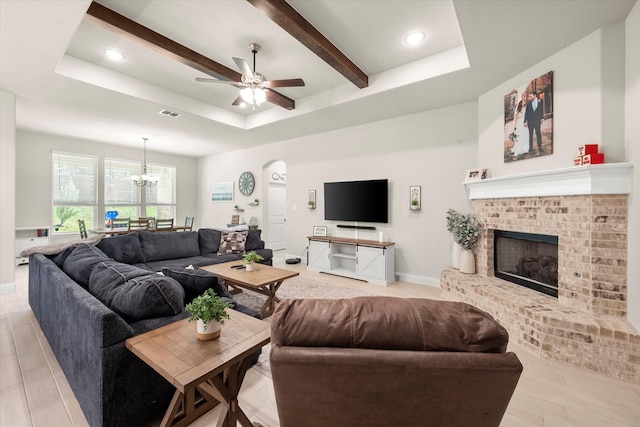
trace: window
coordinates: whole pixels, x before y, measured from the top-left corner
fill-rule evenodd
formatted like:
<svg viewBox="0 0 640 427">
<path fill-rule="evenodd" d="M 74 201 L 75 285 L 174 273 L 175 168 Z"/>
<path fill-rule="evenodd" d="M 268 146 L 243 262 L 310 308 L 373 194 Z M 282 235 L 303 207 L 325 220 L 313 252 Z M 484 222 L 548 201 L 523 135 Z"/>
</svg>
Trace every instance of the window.
<svg viewBox="0 0 640 427">
<path fill-rule="evenodd" d="M 176 204 L 175 189 L 176 183 L 176 170 L 175 166 L 155 165 L 148 164 L 149 171 L 159 178 L 158 184 L 153 187 L 146 187 L 145 198 L 146 212 L 146 216 L 164 219 L 175 218 Z"/>
<path fill-rule="evenodd" d="M 94 156 L 84 156 L 52 152 L 52 183 L 53 229 L 54 233 L 79 232 L 78 219 L 83 219 L 87 228 L 93 228 L 93 222 L 96 217 L 97 205 L 97 169 L 98 159 Z"/>
<path fill-rule="evenodd" d="M 105 178 L 104 182 L 105 190 L 105 211 L 118 211 L 118 218 L 138 218 L 142 205 L 140 188 L 135 185 L 131 179 L 131 175 L 140 175 L 141 166 L 141 162 L 120 160 L 106 158 L 104 162 L 105 164 Z"/>
<path fill-rule="evenodd" d="M 118 211 L 118 218 L 137 218 L 143 216 L 158 218 L 175 218 L 176 208 L 176 166 L 148 164 L 149 173 L 159 177 L 159 183 L 153 187 L 137 187 L 131 179 L 131 175 L 141 175 L 142 163 L 138 161 L 132 161 L 109 158 L 104 158 L 104 201 L 98 191 L 98 156 L 91 156 L 52 152 L 52 159 L 52 197 L 54 233 L 68 233 L 79 232 L 78 219 L 84 219 L 87 229 L 102 228 L 104 224 L 104 215 L 106 211 Z"/>
</svg>

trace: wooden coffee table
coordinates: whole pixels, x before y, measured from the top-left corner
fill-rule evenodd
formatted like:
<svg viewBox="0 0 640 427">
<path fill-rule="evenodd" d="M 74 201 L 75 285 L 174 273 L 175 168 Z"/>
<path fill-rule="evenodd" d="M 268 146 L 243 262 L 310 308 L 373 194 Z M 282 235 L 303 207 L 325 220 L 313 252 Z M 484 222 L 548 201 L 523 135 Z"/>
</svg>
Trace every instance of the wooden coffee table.
<svg viewBox="0 0 640 427">
<path fill-rule="evenodd" d="M 238 404 L 238 394 L 253 353 L 270 341 L 270 324 L 234 310 L 229 310 L 230 317 L 222 326 L 221 337 L 210 341 L 199 341 L 196 336 L 196 323 L 185 319 L 126 340 L 126 347 L 176 387 L 176 391 L 162 421 L 161 426 L 186 426 L 219 404 L 223 404 L 223 411 L 217 426 L 236 426 L 237 421 L 245 427 L 253 426 Z"/>
<path fill-rule="evenodd" d="M 299 275 L 299 273 L 294 271 L 277 268 L 258 263 L 254 263 L 254 271 L 250 272 L 243 268 L 239 269 L 233 267 L 242 265 L 243 261 L 233 261 L 229 262 L 200 267 L 200 269 L 216 274 L 221 279 L 227 287 L 236 288 L 244 288 L 267 296 L 267 299 L 261 308 L 260 312 L 263 318 L 270 316 L 275 309 L 275 307 L 280 301 L 276 295 L 276 292 L 285 280 Z"/>
</svg>

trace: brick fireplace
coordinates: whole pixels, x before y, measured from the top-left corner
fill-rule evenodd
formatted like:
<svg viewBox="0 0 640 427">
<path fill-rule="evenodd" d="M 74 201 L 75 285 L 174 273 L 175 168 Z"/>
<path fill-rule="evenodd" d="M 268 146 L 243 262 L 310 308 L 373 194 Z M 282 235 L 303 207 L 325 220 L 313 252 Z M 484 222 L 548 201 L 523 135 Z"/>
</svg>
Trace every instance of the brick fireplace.
<svg viewBox="0 0 640 427">
<path fill-rule="evenodd" d="M 443 270 L 441 281 L 443 299 L 465 301 L 491 313 L 509 330 L 510 337 L 542 357 L 569 363 L 640 385 L 640 335 L 627 320 L 627 204 L 632 166 L 627 164 L 610 164 L 575 168 L 467 183 L 473 212 L 486 230 L 475 250 L 477 275 L 465 275 L 451 268 Z M 558 259 L 557 264 L 558 292 L 557 298 L 494 277 L 494 234 L 495 230 L 558 236 Z"/>
</svg>

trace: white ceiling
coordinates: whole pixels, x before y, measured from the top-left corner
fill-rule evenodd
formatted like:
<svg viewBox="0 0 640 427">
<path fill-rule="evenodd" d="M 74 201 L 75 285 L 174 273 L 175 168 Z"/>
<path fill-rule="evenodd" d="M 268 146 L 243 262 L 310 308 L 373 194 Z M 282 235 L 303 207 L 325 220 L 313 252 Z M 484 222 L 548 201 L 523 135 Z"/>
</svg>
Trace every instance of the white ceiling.
<svg viewBox="0 0 640 427">
<path fill-rule="evenodd" d="M 0 1 L 0 83 L 3 90 L 17 94 L 16 121 L 20 129 L 138 147 L 142 137 L 150 137 L 149 149 L 191 156 L 209 155 L 469 101 L 602 26 L 625 19 L 636 0 L 371 0 L 288 0 L 291 5 L 369 76 L 369 88 L 359 89 L 245 0 L 99 0 L 100 4 L 236 71 L 232 56 L 253 60 L 248 45 L 253 41 L 263 46 L 257 57 L 256 69 L 271 79 L 303 78 L 307 86 L 277 90 L 296 101 L 296 109 L 291 111 L 266 103 L 254 110 L 231 106 L 239 91 L 231 85 L 199 83 L 194 78 L 208 76 L 134 42 L 82 20 L 91 2 L 87 0 Z M 409 48 L 402 39 L 412 30 L 422 30 L 427 36 L 423 45 Z M 111 62 L 102 55 L 105 48 L 115 48 L 127 56 L 123 62 Z M 182 115 L 172 120 L 157 113 L 164 108 Z M 526 35 L 533 26 L 535 36 Z"/>
</svg>

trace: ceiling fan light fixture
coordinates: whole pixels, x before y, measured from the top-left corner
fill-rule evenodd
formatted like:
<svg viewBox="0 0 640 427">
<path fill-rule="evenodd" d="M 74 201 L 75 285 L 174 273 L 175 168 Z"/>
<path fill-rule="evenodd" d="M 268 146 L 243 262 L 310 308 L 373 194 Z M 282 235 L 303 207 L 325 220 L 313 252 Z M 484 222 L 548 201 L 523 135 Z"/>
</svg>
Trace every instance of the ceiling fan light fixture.
<svg viewBox="0 0 640 427">
<path fill-rule="evenodd" d="M 264 90 L 260 88 L 247 87 L 241 90 L 240 93 L 241 98 L 248 104 L 252 104 L 259 105 L 266 101 L 266 94 Z"/>
<path fill-rule="evenodd" d="M 409 33 L 405 38 L 405 42 L 409 45 L 413 46 L 417 45 L 422 42 L 425 38 L 425 33 L 420 31 L 416 31 Z"/>
<path fill-rule="evenodd" d="M 259 88 L 255 88 L 257 89 L 254 89 L 254 97 L 256 101 L 257 104 L 259 105 L 266 101 L 266 93 L 263 89 Z"/>
</svg>

